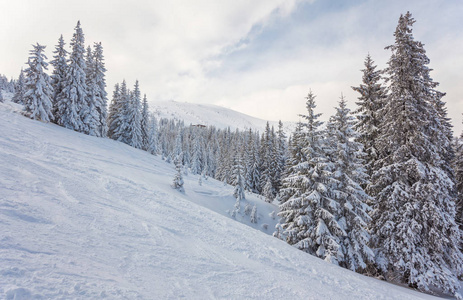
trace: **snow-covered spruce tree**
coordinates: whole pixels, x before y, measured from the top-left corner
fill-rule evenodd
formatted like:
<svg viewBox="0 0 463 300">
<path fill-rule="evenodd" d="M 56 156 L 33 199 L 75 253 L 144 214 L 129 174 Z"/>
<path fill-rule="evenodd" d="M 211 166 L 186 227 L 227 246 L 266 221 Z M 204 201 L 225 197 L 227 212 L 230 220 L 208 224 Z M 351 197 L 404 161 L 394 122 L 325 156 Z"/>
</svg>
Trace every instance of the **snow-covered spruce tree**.
<svg viewBox="0 0 463 300">
<path fill-rule="evenodd" d="M 185 171 L 187 172 L 189 167 L 191 167 L 191 159 L 192 157 L 190 149 L 190 142 L 193 138 L 193 131 L 194 131 L 192 126 L 187 127 L 189 128 L 185 128 L 185 133 L 184 138 L 182 142 L 183 156 L 183 165 L 186 166 Z M 200 168 L 200 163 L 199 166 Z"/>
<path fill-rule="evenodd" d="M 141 118 L 141 124 L 140 129 L 141 127 L 142 145 L 142 149 L 146 151 L 148 151 L 148 150 L 150 146 L 150 123 L 149 108 L 147 100 L 146 94 L 144 94 L 142 105 Z"/>
<path fill-rule="evenodd" d="M 3 91 L 4 90 L 0 89 L 0 103 L 3 103 L 4 101 L 3 95 Z"/>
<path fill-rule="evenodd" d="M 362 158 L 364 154 L 362 150 L 362 144 L 354 140 L 357 134 L 353 129 L 353 118 L 350 114 L 350 110 L 347 108 L 345 99 L 341 96 L 339 107 L 336 108 L 336 113 L 332 119 L 334 135 L 332 148 L 334 149 L 332 157 L 334 161 L 335 172 L 333 174 L 336 180 L 333 190 L 334 198 L 339 205 L 337 220 L 343 231 L 343 235 L 338 238 L 341 240 L 342 259 L 339 263 L 339 265 L 353 271 L 361 272 L 374 262 L 374 252 L 369 248 L 370 236 L 367 230 L 367 225 L 371 220 L 368 214 L 370 209 L 366 204 L 370 198 L 361 187 L 368 182 L 368 176 L 365 172 L 365 169 Z"/>
<path fill-rule="evenodd" d="M 108 133 L 108 128 L 106 120 L 108 116 L 107 107 L 107 98 L 106 85 L 105 74 L 106 70 L 104 62 L 103 49 L 101 42 L 94 44 L 93 57 L 93 78 L 95 86 L 95 106 L 97 113 L 98 117 L 97 136 L 106 137 Z"/>
<path fill-rule="evenodd" d="M 58 123 L 59 121 L 58 109 L 57 105 L 58 101 L 58 96 L 62 93 L 64 86 L 64 82 L 66 77 L 67 67 L 67 57 L 68 53 L 65 49 L 65 43 L 62 35 L 61 35 L 55 48 L 53 59 L 50 63 L 53 67 L 53 71 L 51 77 L 52 78 L 53 94 L 52 100 L 53 104 L 53 114 L 55 117 L 55 122 Z"/>
<path fill-rule="evenodd" d="M 249 190 L 254 193 L 259 193 L 260 189 L 260 171 L 259 167 L 260 163 L 259 148 L 259 136 L 254 134 L 249 129 L 249 138 L 247 142 L 248 144 L 248 152 L 246 156 L 246 184 Z"/>
<path fill-rule="evenodd" d="M 277 149 L 276 153 L 277 165 L 277 169 L 275 178 L 276 182 L 276 186 L 275 188 L 277 193 L 279 192 L 281 185 L 281 181 L 285 168 L 287 156 L 287 138 L 283 129 L 283 123 L 279 120 L 278 131 L 276 132 L 277 138 Z"/>
<path fill-rule="evenodd" d="M 90 46 L 87 47 L 86 62 L 86 83 L 87 91 L 85 99 L 86 99 L 86 103 L 83 107 L 80 114 L 83 125 L 81 131 L 86 134 L 93 136 L 99 136 L 99 132 L 98 128 L 99 124 L 99 117 L 98 113 L 96 109 L 96 101 L 97 103 L 96 95 L 98 88 L 96 81 L 94 69 L 94 63 L 93 54 Z"/>
<path fill-rule="evenodd" d="M 246 203 L 244 210 L 244 214 L 248 216 L 250 216 L 250 215 L 252 211 L 252 207 L 250 203 Z"/>
<path fill-rule="evenodd" d="M 182 173 L 182 159 L 180 155 L 178 155 L 175 159 L 174 161 L 175 167 L 176 172 L 173 180 L 172 187 L 173 188 L 183 193 L 184 191 L 184 186 L 183 188 L 184 183 Z"/>
<path fill-rule="evenodd" d="M 319 128 L 322 124 L 318 119 L 320 115 L 315 113 L 315 96 L 310 92 L 307 97 L 306 104 L 308 115 L 301 115 L 307 122 L 303 124 L 306 130 L 304 147 L 302 151 L 305 159 L 293 167 L 293 171 L 284 178 L 282 186 L 283 195 L 290 196 L 280 205 L 281 231 L 279 235 L 284 237 L 288 243 L 304 251 L 335 264 L 342 260 L 343 254 L 339 237 L 343 235 L 343 230 L 337 219 L 335 214 L 340 204 L 330 197 L 330 188 L 332 184 L 331 171 L 333 167 L 326 159 L 323 147 L 323 133 Z M 286 192 L 286 188 L 291 190 Z"/>
<path fill-rule="evenodd" d="M 201 148 L 200 146 L 202 137 L 200 135 L 195 129 L 193 139 L 193 152 L 191 160 L 191 170 L 192 174 L 201 174 Z"/>
<path fill-rule="evenodd" d="M 51 80 L 49 76 L 46 72 L 48 64 L 46 61 L 47 58 L 43 52 L 46 46 L 43 46 L 37 43 L 30 52 L 30 56 L 28 60 L 28 67 L 25 71 L 25 87 L 26 91 L 24 95 L 24 108 L 26 115 L 32 119 L 48 122 L 53 119 L 52 110 L 52 101 L 53 89 L 51 85 Z"/>
<path fill-rule="evenodd" d="M 112 104 L 114 103 L 110 109 L 110 113 L 108 125 L 109 129 L 109 134 L 112 139 L 128 144 L 129 142 L 128 129 L 128 109 L 130 101 L 130 92 L 127 88 L 126 80 L 123 80 L 118 91 L 116 90 L 114 91 Z"/>
<path fill-rule="evenodd" d="M 245 188 L 246 191 L 252 191 L 252 166 L 253 168 L 252 161 L 252 146 L 253 138 L 252 131 L 250 128 L 249 130 L 245 132 L 244 147 L 244 151 L 242 155 L 244 168 L 245 170 L 244 174 Z"/>
<path fill-rule="evenodd" d="M 235 202 L 234 208 L 233 209 L 230 213 L 231 217 L 236 218 L 236 216 L 240 213 L 241 207 L 241 202 L 239 198 L 237 198 Z"/>
<path fill-rule="evenodd" d="M 137 79 L 136 81 L 133 92 L 130 98 L 130 101 L 128 106 L 127 125 L 128 123 L 127 131 L 129 139 L 128 144 L 138 149 L 142 149 L 142 141 L 141 122 L 142 118 L 141 113 L 141 102 L 139 84 Z"/>
<path fill-rule="evenodd" d="M 109 110 L 107 119 L 108 135 L 109 138 L 117 140 L 118 139 L 113 136 L 116 134 L 118 126 L 118 121 L 119 123 L 118 117 L 122 107 L 121 98 L 120 87 L 118 83 L 117 83 L 114 88 L 112 99 L 109 106 Z"/>
<path fill-rule="evenodd" d="M 440 129 L 434 126 L 439 116 L 434 106 L 431 91 L 435 85 L 429 77 L 428 59 L 422 43 L 414 40 L 411 27 L 415 21 L 409 12 L 400 16 L 395 35 L 395 43 L 388 47 L 392 52 L 386 71 L 388 75 L 389 93 L 386 103 L 381 112 L 384 117 L 380 130 L 378 146 L 382 156 L 378 162 L 381 167 L 373 175 L 371 188 L 375 191 L 376 197 L 371 226 L 374 244 L 377 251 L 376 264 L 388 279 L 405 283 L 422 291 L 430 292 L 436 288 L 449 293 L 456 294 L 459 287 L 458 277 L 462 272 L 463 256 L 458 247 L 462 237 L 459 229 L 455 222 L 455 199 L 453 195 L 454 184 L 442 166 L 443 158 L 439 150 L 439 137 L 445 137 L 444 133 L 435 132 Z"/>
<path fill-rule="evenodd" d="M 459 138 L 455 138 L 454 143 L 455 158 L 453 164 L 454 171 L 455 175 L 456 189 L 457 196 L 456 209 L 457 214 L 456 216 L 456 220 L 461 226 L 463 222 L 463 147 L 462 143 L 463 137 L 463 132 Z"/>
<path fill-rule="evenodd" d="M 231 136 L 230 130 L 229 128 L 222 133 L 224 135 L 220 139 L 218 150 L 217 160 L 217 164 L 216 179 L 221 181 L 226 184 L 231 182 L 231 178 L 230 174 L 232 171 L 232 164 L 233 160 L 231 156 L 231 149 L 232 145 L 230 136 Z"/>
<path fill-rule="evenodd" d="M 233 195 L 236 199 L 240 201 L 240 200 L 245 199 L 245 184 L 243 174 L 244 170 L 240 153 L 236 151 L 233 168 L 233 175 L 234 179 L 233 184 L 235 186 Z"/>
<path fill-rule="evenodd" d="M 260 171 L 261 169 L 260 178 L 260 189 L 262 192 L 264 188 L 268 181 L 270 181 L 272 185 L 271 192 L 273 196 L 272 199 L 276 195 L 276 191 L 275 187 L 276 183 L 276 174 L 278 166 L 277 155 L 276 151 L 277 151 L 274 128 L 269 126 L 269 122 L 267 122 L 265 131 L 262 136 L 260 156 L 261 158 L 261 162 Z"/>
<path fill-rule="evenodd" d="M 205 176 L 206 172 L 207 174 L 208 164 L 208 156 L 209 156 L 208 152 L 209 148 L 207 146 L 208 141 L 208 137 L 206 136 L 202 138 L 202 144 L 201 142 L 202 147 L 201 148 L 202 156 L 200 162 L 201 160 L 201 172 L 200 174 Z"/>
<path fill-rule="evenodd" d="M 251 223 L 255 223 L 256 225 L 257 221 L 257 209 L 256 205 L 254 205 L 251 212 L 250 217 L 250 219 Z"/>
<path fill-rule="evenodd" d="M 292 137 L 290 139 L 288 153 L 289 154 L 286 165 L 285 171 L 282 178 L 282 185 L 279 192 L 280 210 L 284 203 L 291 199 L 300 199 L 305 187 L 302 183 L 303 177 L 299 177 L 295 174 L 299 173 L 298 166 L 307 160 L 303 151 L 307 142 L 305 132 L 303 132 L 303 126 L 302 122 L 298 122 Z M 294 210 L 288 207 L 285 214 L 278 214 L 280 217 L 279 221 L 275 228 L 276 230 L 273 235 L 274 236 L 280 239 L 286 240 L 285 231 L 283 228 L 287 224 L 294 221 Z"/>
<path fill-rule="evenodd" d="M 362 70 L 363 73 L 362 82 L 359 87 L 352 87 L 352 89 L 360 94 L 356 103 L 358 108 L 355 112 L 357 120 L 354 128 L 359 134 L 357 140 L 364 145 L 365 158 L 365 165 L 368 176 L 369 174 L 370 177 L 375 169 L 374 164 L 379 156 L 376 142 L 379 132 L 379 127 L 382 121 L 380 111 L 384 104 L 386 93 L 385 89 L 380 82 L 382 78 L 382 71 L 376 69 L 377 67 L 368 53 L 364 63 L 365 69 Z"/>
<path fill-rule="evenodd" d="M 8 92 L 12 92 L 11 89 L 11 88 L 15 86 L 11 86 L 14 84 L 13 80 L 9 81 L 6 76 L 0 74 L 0 89 L 5 91 Z"/>
<path fill-rule="evenodd" d="M 441 99 L 447 94 L 434 89 L 440 84 L 434 81 L 430 78 L 425 79 L 429 81 L 431 86 L 433 87 L 430 91 L 431 102 L 437 113 L 438 117 L 432 120 L 432 125 L 430 125 L 431 131 L 430 135 L 435 140 L 438 147 L 437 151 L 441 158 L 441 167 L 454 182 L 455 180 L 455 175 L 453 167 L 453 163 L 455 159 L 455 150 L 453 146 L 453 126 L 450 119 L 447 114 L 446 102 Z"/>
<path fill-rule="evenodd" d="M 282 183 L 285 179 L 285 178 L 297 172 L 297 166 L 306 160 L 303 150 L 306 146 L 306 140 L 302 122 L 298 122 L 294 132 L 288 144 L 288 157 L 285 166 L 285 170 L 282 176 Z M 285 184 L 284 189 L 280 188 L 278 200 L 280 201 L 280 204 L 284 203 L 300 190 L 300 188 L 296 186 Z"/>
<path fill-rule="evenodd" d="M 84 56 L 85 51 L 84 42 L 84 36 L 80 24 L 80 20 L 78 22 L 70 44 L 72 49 L 68 62 L 68 66 L 66 69 L 66 74 L 63 83 L 63 91 L 58 95 L 56 103 L 57 107 L 57 123 L 63 127 L 77 131 L 82 132 L 85 126 L 82 121 L 82 112 L 85 111 L 87 90 L 86 81 L 86 66 Z"/>
<path fill-rule="evenodd" d="M 206 180 L 207 180 L 208 176 L 213 177 L 214 179 L 216 168 L 216 163 L 217 159 L 216 158 L 216 154 L 218 149 L 214 146 L 212 145 L 216 145 L 216 137 L 215 135 L 211 135 L 212 140 L 208 143 L 207 148 L 206 156 L 207 160 L 206 159 L 206 164 L 203 170 L 203 175 Z M 212 150 L 216 148 L 216 151 Z"/>
<path fill-rule="evenodd" d="M 158 128 L 157 121 L 154 115 L 152 113 L 149 118 L 148 131 L 148 146 L 146 150 L 148 152 L 154 155 L 158 154 L 159 149 L 158 146 L 159 143 L 158 138 Z"/>
<path fill-rule="evenodd" d="M 12 102 L 20 104 L 23 104 L 23 101 L 26 90 L 25 83 L 25 79 L 23 70 L 21 68 L 21 71 L 16 84 L 16 90 L 14 95 L 12 99 Z"/>
<path fill-rule="evenodd" d="M 262 192 L 263 197 L 264 195 L 265 202 L 272 203 L 274 199 L 273 188 L 272 183 L 270 179 L 271 178 L 269 178 L 264 186 Z"/>
<path fill-rule="evenodd" d="M 175 142 L 174 146 L 173 151 L 170 155 L 171 157 L 176 158 L 178 157 L 180 161 L 180 162 L 183 166 L 183 150 L 182 146 L 184 137 L 184 130 L 183 128 L 179 126 L 176 130 L 177 131 L 175 137 Z"/>
<path fill-rule="evenodd" d="M 269 164 L 271 172 L 270 173 L 270 178 L 272 185 L 272 199 L 274 199 L 278 193 L 280 185 L 281 185 L 281 174 L 283 170 L 279 168 L 281 163 L 279 153 L 279 146 L 277 137 L 274 130 L 273 125 L 272 127 L 272 132 L 271 130 L 272 139 L 271 137 L 272 142 L 270 154 L 270 164 Z"/>
</svg>

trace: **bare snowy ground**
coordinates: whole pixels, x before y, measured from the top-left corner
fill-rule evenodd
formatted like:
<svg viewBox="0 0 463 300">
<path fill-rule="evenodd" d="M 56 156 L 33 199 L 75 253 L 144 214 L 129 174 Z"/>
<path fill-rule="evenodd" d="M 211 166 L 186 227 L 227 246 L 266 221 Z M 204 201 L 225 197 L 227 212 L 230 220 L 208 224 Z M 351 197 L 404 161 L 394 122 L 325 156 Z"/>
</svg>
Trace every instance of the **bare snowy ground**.
<svg viewBox="0 0 463 300">
<path fill-rule="evenodd" d="M 269 223 L 269 235 L 275 222 L 267 215 L 276 208 L 253 196 L 248 196 L 250 203 L 257 203 L 260 220 L 258 225 L 249 223 L 249 216 L 238 216 L 240 223 L 228 216 L 226 211 L 233 208 L 232 188 L 210 179 L 199 186 L 197 176 L 185 176 L 185 195 L 169 187 L 174 173 L 173 167 L 154 156 L 108 139 L 95 138 L 76 133 L 54 125 L 30 120 L 14 112 L 16 106 L 8 102 L 0 106 L 0 298 L 7 299 L 218 299 L 425 299 L 431 296 L 362 276 L 327 263 L 300 251 L 264 233 L 262 223 Z"/>
</svg>

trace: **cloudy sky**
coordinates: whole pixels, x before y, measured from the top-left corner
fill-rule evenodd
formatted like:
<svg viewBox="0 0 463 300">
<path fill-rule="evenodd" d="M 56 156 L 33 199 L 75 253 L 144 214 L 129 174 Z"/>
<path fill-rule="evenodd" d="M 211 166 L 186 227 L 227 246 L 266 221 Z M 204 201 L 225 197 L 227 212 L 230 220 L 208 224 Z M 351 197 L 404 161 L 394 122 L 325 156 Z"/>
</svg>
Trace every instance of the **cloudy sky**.
<svg viewBox="0 0 463 300">
<path fill-rule="evenodd" d="M 440 84 L 440 90 L 447 93 L 446 99 L 457 136 L 462 132 L 463 92 L 463 27 L 461 19 L 463 12 L 463 1 L 459 0 L 351 0 L 317 0 L 309 1 L 287 0 L 197 0 L 193 1 L 179 0 L 162 1 L 154 0 L 125 1 L 119 0 L 96 1 L 92 0 L 69 1 L 47 0 L 16 0 L 5 2 L 0 10 L 0 74 L 16 78 L 27 59 L 31 44 L 38 42 L 47 46 L 46 53 L 49 59 L 61 33 L 68 45 L 78 19 L 81 21 L 87 45 L 102 41 L 106 60 L 108 92 L 111 96 L 114 84 L 124 79 L 132 86 L 137 78 L 143 91 L 150 101 L 173 100 L 184 102 L 217 104 L 268 120 L 298 121 L 297 115 L 305 111 L 305 98 L 310 88 L 317 96 L 318 107 L 326 119 L 332 114 L 341 94 L 345 95 L 352 109 L 357 95 L 350 87 L 360 85 L 365 55 L 369 52 L 379 68 L 384 68 L 391 52 L 383 49 L 394 42 L 393 34 L 400 14 L 410 11 L 415 19 L 414 34 L 416 39 L 423 42 L 433 69 L 432 78 Z"/>
</svg>

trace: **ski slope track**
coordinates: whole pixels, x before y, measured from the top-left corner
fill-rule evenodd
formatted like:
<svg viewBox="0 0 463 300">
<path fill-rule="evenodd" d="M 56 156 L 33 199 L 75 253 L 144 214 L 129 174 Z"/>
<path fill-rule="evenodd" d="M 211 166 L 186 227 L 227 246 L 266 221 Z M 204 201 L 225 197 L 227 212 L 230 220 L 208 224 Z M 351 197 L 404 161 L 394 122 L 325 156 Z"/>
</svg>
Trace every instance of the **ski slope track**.
<svg viewBox="0 0 463 300">
<path fill-rule="evenodd" d="M 275 222 L 269 215 L 277 207 L 249 194 L 242 204 L 256 204 L 260 219 L 258 224 L 249 223 L 249 216 L 242 213 L 234 220 L 226 212 L 234 206 L 233 188 L 211 179 L 205 180 L 199 186 L 197 175 L 184 176 L 186 193 L 182 194 L 170 187 L 174 174 L 173 165 L 165 163 L 160 158 L 111 140 L 87 136 L 54 125 L 28 119 L 16 112 L 20 107 L 7 101 L 0 106 L 0 299 L 289 299 L 430 299 L 434 297 L 353 273 L 335 266 L 302 252 L 271 236 Z"/>
</svg>

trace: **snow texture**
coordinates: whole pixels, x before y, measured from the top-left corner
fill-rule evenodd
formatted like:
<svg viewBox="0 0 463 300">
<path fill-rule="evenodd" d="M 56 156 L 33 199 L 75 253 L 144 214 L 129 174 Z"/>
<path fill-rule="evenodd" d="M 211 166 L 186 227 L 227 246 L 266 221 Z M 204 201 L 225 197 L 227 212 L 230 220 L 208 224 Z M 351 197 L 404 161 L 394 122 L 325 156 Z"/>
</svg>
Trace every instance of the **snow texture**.
<svg viewBox="0 0 463 300">
<path fill-rule="evenodd" d="M 85 135 L 54 125 L 28 119 L 17 113 L 22 107 L 10 102 L 11 94 L 0 105 L 0 227 L 0 298 L 5 299 L 243 299 L 429 299 L 434 297 L 357 274 L 332 265 L 296 249 L 282 241 L 262 232 L 266 227 L 273 228 L 276 221 L 268 216 L 277 208 L 250 194 L 245 201 L 257 206 L 259 224 L 253 224 L 245 214 L 233 220 L 226 212 L 234 203 L 233 188 L 211 178 L 198 185 L 198 174 L 185 176 L 185 193 L 179 193 L 170 186 L 175 171 L 173 166 L 146 152 L 112 140 Z"/>
</svg>

